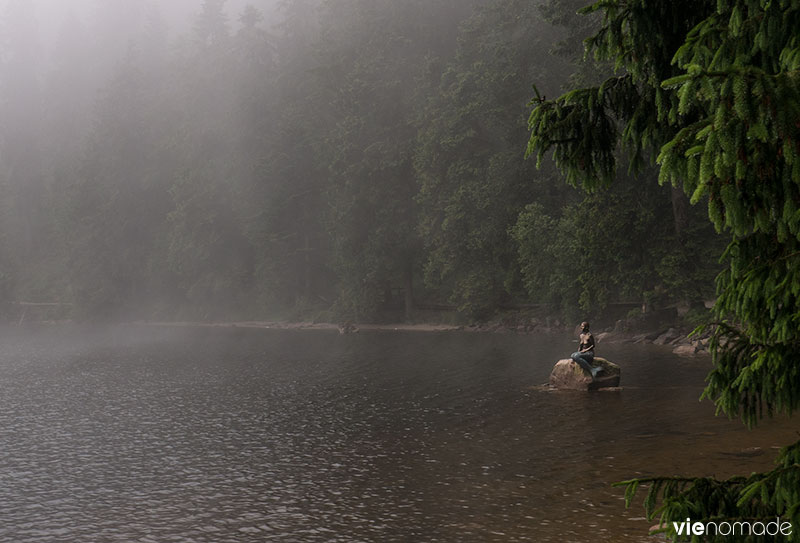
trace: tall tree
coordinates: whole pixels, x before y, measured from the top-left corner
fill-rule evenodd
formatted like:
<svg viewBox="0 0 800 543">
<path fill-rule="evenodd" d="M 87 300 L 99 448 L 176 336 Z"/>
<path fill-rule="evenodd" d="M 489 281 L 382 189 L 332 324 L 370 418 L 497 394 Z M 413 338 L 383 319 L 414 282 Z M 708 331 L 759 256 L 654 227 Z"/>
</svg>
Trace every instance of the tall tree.
<svg viewBox="0 0 800 543">
<path fill-rule="evenodd" d="M 327 180 L 326 165 L 321 157 L 324 135 L 331 117 L 326 108 L 329 89 L 319 75 L 319 60 L 313 45 L 320 39 L 319 0 L 298 0 L 279 3 L 278 14 L 281 20 L 267 40 L 267 57 L 260 56 L 269 63 L 257 71 L 259 80 L 254 80 L 247 106 L 243 109 L 246 131 L 251 133 L 253 178 L 250 195 L 256 208 L 248 225 L 248 234 L 258 248 L 256 258 L 257 296 L 263 306 L 288 314 L 307 315 L 309 311 L 327 308 L 334 294 L 335 279 L 330 272 L 329 251 L 330 241 L 323 221 L 327 207 L 324 196 Z"/>
<path fill-rule="evenodd" d="M 196 18 L 194 29 L 194 36 L 197 42 L 202 49 L 211 48 L 222 48 L 226 46 L 230 38 L 230 29 L 228 23 L 228 17 L 224 9 L 226 0 L 203 0 L 200 13 Z"/>
<path fill-rule="evenodd" d="M 168 202 L 166 187 L 156 172 L 159 166 L 158 145 L 163 137 L 157 132 L 164 124 L 154 122 L 157 117 L 148 107 L 151 90 L 140 68 L 138 56 L 132 51 L 117 67 L 115 76 L 103 90 L 95 112 L 96 120 L 82 158 L 76 168 L 68 194 L 67 227 L 70 233 L 71 277 L 77 302 L 83 315 L 98 318 L 120 317 L 124 313 L 141 315 L 148 307 L 150 270 L 149 266 L 159 233 L 165 229 L 164 220 Z"/>
<path fill-rule="evenodd" d="M 464 312 L 473 317 L 485 318 L 520 294 L 516 247 L 509 232 L 526 204 L 538 200 L 544 203 L 561 205 L 561 190 L 544 175 L 536 176 L 532 166 L 514 148 L 514 142 L 524 138 L 527 130 L 524 120 L 532 79 L 546 79 L 553 89 L 567 77 L 567 64 L 542 53 L 557 35 L 554 28 L 542 20 L 537 6 L 517 0 L 499 0 L 482 7 L 460 29 L 457 52 L 442 73 L 430 68 L 436 76 L 430 98 L 420 122 L 421 127 L 415 159 L 416 173 L 419 179 L 420 230 L 426 249 L 425 275 L 428 286 L 442 292 Z"/>
<path fill-rule="evenodd" d="M 86 59 L 91 58 L 93 47 L 89 29 L 71 12 L 60 26 L 54 48 L 51 68 L 46 75 L 45 84 L 45 116 L 48 129 L 43 139 L 46 147 L 45 155 L 62 166 L 76 160 L 90 130 L 94 103 L 96 96 L 96 81 L 92 73 L 92 64 Z"/>
<path fill-rule="evenodd" d="M 91 36 L 94 42 L 92 52 L 84 60 L 90 67 L 92 73 L 95 78 L 94 86 L 97 90 L 107 84 L 116 74 L 118 65 L 127 55 L 131 47 L 141 46 L 142 30 L 147 23 L 148 3 L 137 0 L 92 0 L 93 7 L 88 23 Z"/>
<path fill-rule="evenodd" d="M 239 132 L 240 82 L 240 57 L 246 53 L 236 46 L 231 35 L 223 0 L 205 0 L 195 19 L 191 40 L 176 60 L 171 101 L 178 111 L 172 133 L 176 141 L 175 152 L 179 157 L 179 166 L 170 180 L 169 193 L 172 208 L 167 215 L 165 263 L 174 276 L 186 307 L 186 314 L 207 318 L 229 318 L 238 307 L 245 314 L 252 305 L 247 303 L 253 279 L 254 248 L 246 235 L 245 217 L 248 185 L 243 173 L 249 168 L 239 164 L 248 156 L 239 152 L 242 139 Z"/>
<path fill-rule="evenodd" d="M 0 166 L 0 190 L 2 194 L 2 228 L 6 252 L 0 275 L 9 296 L 17 297 L 38 296 L 34 283 L 40 283 L 37 265 L 49 246 L 46 242 L 51 226 L 45 205 L 46 189 L 44 163 L 41 158 L 43 129 L 43 109 L 41 75 L 39 68 L 42 58 L 37 15 L 34 4 L 20 0 L 13 0 L 8 3 L 2 16 L 2 42 L 0 46 L 0 148 L 2 159 Z"/>
<path fill-rule="evenodd" d="M 337 124 L 327 136 L 331 183 L 328 193 L 331 202 L 329 225 L 333 240 L 334 262 L 341 284 L 340 311 L 351 318 L 375 315 L 380 308 L 393 305 L 395 296 L 401 291 L 406 316 L 410 316 L 414 301 L 414 277 L 419 265 L 421 244 L 416 230 L 415 185 L 413 164 L 416 130 L 413 121 L 419 96 L 419 78 L 427 57 L 449 52 L 440 50 L 442 34 L 453 35 L 458 21 L 448 3 L 349 0 L 328 5 L 326 32 L 323 36 L 325 79 L 337 89 L 331 99 Z"/>
<path fill-rule="evenodd" d="M 642 2 L 598 2 L 585 11 L 603 13 L 604 25 L 588 42 L 600 56 L 614 61 L 624 72 L 593 88 L 576 89 L 553 101 L 537 100 L 530 118 L 531 135 L 528 152 L 542 155 L 551 149 L 570 182 L 593 188 L 613 181 L 621 144 L 635 168 L 649 155 L 658 158 L 660 182 L 682 187 L 694 203 L 706 200 L 710 219 L 718 230 L 726 232 L 732 239 L 726 253 L 728 268 L 719 276 L 711 348 L 715 365 L 703 396 L 713 399 L 720 410 L 754 425 L 763 414 L 794 412 L 800 404 L 800 370 L 794 358 L 800 335 L 800 214 L 800 167 L 797 128 L 800 118 L 800 43 L 797 39 L 800 11 L 794 1 Z M 781 451 L 778 468 L 770 472 L 726 480 L 653 478 L 645 507 L 649 516 L 660 514 L 669 535 L 679 538 L 670 522 L 691 516 L 712 519 L 783 517 L 800 524 L 800 447 L 800 442 Z M 628 487 L 629 500 L 641 481 L 631 481 Z"/>
</svg>

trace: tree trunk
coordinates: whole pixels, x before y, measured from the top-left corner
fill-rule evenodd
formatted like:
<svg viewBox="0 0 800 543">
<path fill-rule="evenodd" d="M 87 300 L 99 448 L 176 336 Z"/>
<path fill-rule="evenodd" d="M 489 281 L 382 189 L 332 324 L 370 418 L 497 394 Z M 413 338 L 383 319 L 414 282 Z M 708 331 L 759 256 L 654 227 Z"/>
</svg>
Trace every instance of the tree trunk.
<svg viewBox="0 0 800 543">
<path fill-rule="evenodd" d="M 413 285 L 413 265 L 409 262 L 405 269 L 404 278 L 404 301 L 405 317 L 406 321 L 410 321 L 413 315 L 414 306 Z"/>
<path fill-rule="evenodd" d="M 303 284 L 304 296 L 306 300 L 310 300 L 312 295 L 312 276 L 310 252 L 311 252 L 310 242 L 310 238 L 308 234 L 306 234 L 304 240 L 304 277 Z"/>
<path fill-rule="evenodd" d="M 689 200 L 685 193 L 680 188 L 672 186 L 671 191 L 671 196 L 675 234 L 682 246 L 684 242 L 689 220 Z"/>
</svg>

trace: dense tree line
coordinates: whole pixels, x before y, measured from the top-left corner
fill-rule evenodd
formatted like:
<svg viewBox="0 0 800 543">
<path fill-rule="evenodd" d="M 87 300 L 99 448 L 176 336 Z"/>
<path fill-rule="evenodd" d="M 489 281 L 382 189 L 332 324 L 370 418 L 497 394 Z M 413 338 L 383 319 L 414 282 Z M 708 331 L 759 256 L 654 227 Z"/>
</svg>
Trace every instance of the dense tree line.
<svg viewBox="0 0 800 543">
<path fill-rule="evenodd" d="M 0 299 L 73 302 L 74 316 L 89 318 L 291 318 L 316 316 L 334 319 L 418 318 L 417 307 L 452 306 L 468 318 L 487 318 L 508 305 L 541 304 L 569 317 L 601 314 L 609 302 L 632 301 L 664 306 L 681 301 L 697 305 L 712 296 L 719 249 L 702 209 L 692 208 L 682 192 L 654 183 L 655 168 L 617 175 L 611 187 L 586 194 L 564 183 L 562 174 L 545 159 L 541 169 L 524 157 L 529 103 L 539 93 L 555 95 L 569 82 L 593 82 L 609 73 L 607 65 L 582 58 L 582 38 L 599 20 L 575 15 L 582 2 L 558 0 L 538 4 L 519 0 L 292 0 L 273 5 L 253 3 L 237 14 L 227 13 L 225 0 L 202 0 L 184 35 L 172 36 L 155 3 L 114 2 L 114 9 L 98 9 L 90 20 L 67 19 L 53 53 L 45 63 L 30 2 L 11 0 L 3 17 L 0 147 Z"/>
</svg>

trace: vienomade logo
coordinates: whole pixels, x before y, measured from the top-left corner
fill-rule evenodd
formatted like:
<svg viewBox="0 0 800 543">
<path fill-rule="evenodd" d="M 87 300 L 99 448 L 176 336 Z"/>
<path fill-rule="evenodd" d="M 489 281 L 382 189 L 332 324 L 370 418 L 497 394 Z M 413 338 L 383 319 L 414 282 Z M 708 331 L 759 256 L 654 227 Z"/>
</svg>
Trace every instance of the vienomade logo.
<svg viewBox="0 0 800 543">
<path fill-rule="evenodd" d="M 768 535 L 772 536 L 781 535 L 788 536 L 792 534 L 793 527 L 791 523 L 783 521 L 778 517 L 773 521 L 766 522 L 758 521 L 725 521 L 721 522 L 709 521 L 705 522 L 693 521 L 689 518 L 682 522 L 672 522 L 673 526 L 677 535 L 699 536 L 708 535 L 737 536 L 746 536 L 753 535 L 757 536 Z"/>
</svg>

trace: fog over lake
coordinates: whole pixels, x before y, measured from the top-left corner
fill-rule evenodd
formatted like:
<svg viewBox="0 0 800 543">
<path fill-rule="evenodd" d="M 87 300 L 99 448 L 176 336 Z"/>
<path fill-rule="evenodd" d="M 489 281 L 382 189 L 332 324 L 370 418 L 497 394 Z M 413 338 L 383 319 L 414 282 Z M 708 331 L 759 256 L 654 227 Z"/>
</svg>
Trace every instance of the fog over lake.
<svg viewBox="0 0 800 543">
<path fill-rule="evenodd" d="M 785 515 L 800 508 L 779 490 L 800 486 L 800 449 L 795 430 L 783 417 L 799 407 L 800 163 L 796 134 L 800 121 L 800 13 L 793 2 L 600 2 L 585 10 L 586 0 L 0 0 L 0 542 L 325 541 L 644 541 L 657 513 L 641 491 L 653 482 L 668 526 L 692 509 L 715 517 Z M 597 377 L 614 389 L 582 394 L 555 389 Z M 630 510 L 615 481 L 645 478 Z M 763 492 L 743 494 L 744 481 L 766 481 Z M 544 387 L 555 363 L 563 372 Z"/>
</svg>

